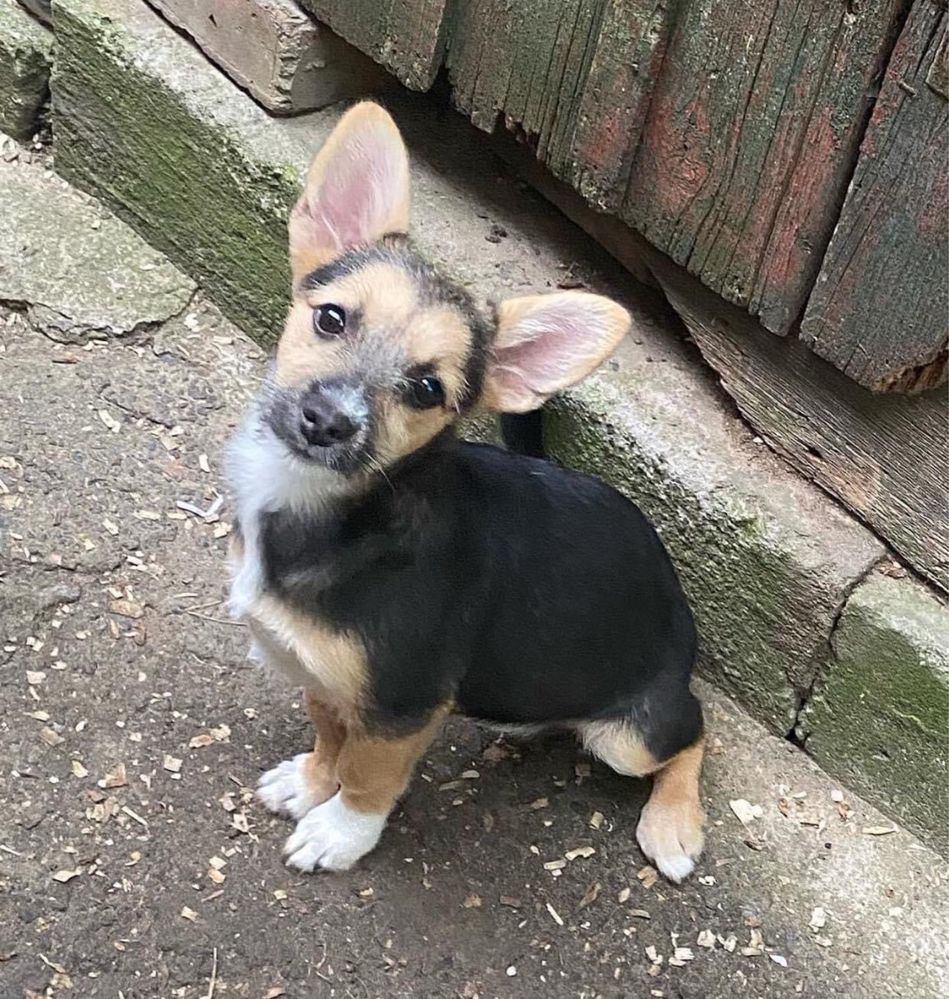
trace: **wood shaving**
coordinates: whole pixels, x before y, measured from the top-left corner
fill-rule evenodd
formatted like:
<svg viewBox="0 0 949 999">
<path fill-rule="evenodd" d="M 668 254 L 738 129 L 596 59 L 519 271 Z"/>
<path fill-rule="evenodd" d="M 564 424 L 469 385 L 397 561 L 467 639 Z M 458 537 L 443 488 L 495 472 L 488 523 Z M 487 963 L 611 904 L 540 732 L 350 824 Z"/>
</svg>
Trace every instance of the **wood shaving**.
<svg viewBox="0 0 949 999">
<path fill-rule="evenodd" d="M 651 919 L 651 914 L 647 910 L 635 908 L 637 909 L 631 909 L 628 914 L 632 917 L 649 920 Z"/>
<path fill-rule="evenodd" d="M 812 911 L 808 925 L 812 929 L 816 931 L 826 926 L 828 915 L 826 911 L 823 907 L 815 907 Z"/>
<path fill-rule="evenodd" d="M 708 929 L 704 929 L 698 933 L 696 941 L 697 946 L 709 949 L 714 949 L 716 942 L 716 938 L 714 933 Z"/>
<path fill-rule="evenodd" d="M 751 822 L 763 816 L 763 809 L 761 805 L 757 804 L 753 804 L 744 799 L 730 800 L 729 805 L 734 814 L 743 825 L 747 825 Z"/>
<path fill-rule="evenodd" d="M 597 900 L 601 890 L 601 884 L 598 881 L 590 886 L 584 894 L 577 907 L 582 910 Z"/>
<path fill-rule="evenodd" d="M 644 888 L 649 889 L 653 887 L 658 882 L 658 873 L 656 869 L 650 865 L 646 865 L 637 872 L 637 878 L 642 883 Z"/>
<path fill-rule="evenodd" d="M 555 871 L 564 869 L 567 865 L 566 861 L 558 858 L 557 860 L 549 861 L 543 864 L 544 869 L 550 871 Z"/>
<path fill-rule="evenodd" d="M 127 785 L 126 769 L 124 763 L 119 763 L 108 772 L 96 784 L 101 788 L 106 789 L 122 787 Z"/>
<path fill-rule="evenodd" d="M 179 916 L 189 921 L 194 922 L 198 919 L 198 913 L 187 906 L 183 906 Z"/>
<path fill-rule="evenodd" d="M 540 797 L 529 803 L 528 808 L 530 810 L 536 810 L 543 809 L 549 806 L 549 799 L 546 797 Z"/>
<path fill-rule="evenodd" d="M 467 909 L 474 908 L 480 908 L 482 905 L 482 897 L 476 894 L 473 894 L 466 897 L 463 902 L 463 907 Z"/>
<path fill-rule="evenodd" d="M 894 825 L 890 826 L 872 826 L 864 827 L 862 831 L 864 835 L 877 836 L 887 835 L 892 833 L 897 832 L 897 827 Z"/>
<path fill-rule="evenodd" d="M 27 683 L 31 686 L 41 685 L 46 679 L 46 673 L 42 671 L 27 670 L 26 673 Z"/>
<path fill-rule="evenodd" d="M 596 849 L 590 845 L 585 845 L 567 851 L 564 855 L 567 860 L 571 862 L 579 858 L 587 859 L 596 853 Z"/>
<path fill-rule="evenodd" d="M 770 960 L 775 963 L 784 968 L 788 968 L 788 963 L 787 959 L 783 956 L 778 954 L 771 953 L 769 956 Z"/>
<path fill-rule="evenodd" d="M 125 598 L 110 600 L 109 609 L 112 613 L 131 619 L 140 619 L 144 614 L 144 609 L 142 605 L 133 600 Z"/>
<path fill-rule="evenodd" d="M 118 433 L 121 428 L 121 422 L 111 415 L 108 410 L 100 409 L 97 414 L 101 422 L 113 433 Z"/>
<path fill-rule="evenodd" d="M 551 903 L 547 902 L 546 904 L 546 908 L 551 917 L 557 925 L 562 927 L 564 924 L 563 920 Z"/>
<path fill-rule="evenodd" d="M 82 871 L 78 869 L 71 870 L 67 869 L 62 869 L 55 872 L 52 876 L 55 881 L 62 883 L 66 883 L 81 875 Z"/>
<path fill-rule="evenodd" d="M 52 747 L 58 746 L 65 742 L 65 738 L 47 725 L 40 730 L 40 738 L 47 746 Z"/>
<path fill-rule="evenodd" d="M 171 773 L 180 773 L 183 763 L 182 759 L 174 757 L 168 754 L 164 754 L 162 766 L 165 770 Z"/>
<path fill-rule="evenodd" d="M 82 779 L 87 777 L 89 773 L 88 769 L 78 760 L 71 760 L 71 773 L 77 778 Z"/>
<path fill-rule="evenodd" d="M 617 900 L 621 903 L 625 903 L 629 898 L 631 894 L 631 890 L 629 887 L 625 887 L 618 892 Z"/>
<path fill-rule="evenodd" d="M 589 825 L 595 830 L 599 830 L 602 826 L 604 822 L 604 814 L 598 811 L 594 811 L 589 821 Z"/>
</svg>

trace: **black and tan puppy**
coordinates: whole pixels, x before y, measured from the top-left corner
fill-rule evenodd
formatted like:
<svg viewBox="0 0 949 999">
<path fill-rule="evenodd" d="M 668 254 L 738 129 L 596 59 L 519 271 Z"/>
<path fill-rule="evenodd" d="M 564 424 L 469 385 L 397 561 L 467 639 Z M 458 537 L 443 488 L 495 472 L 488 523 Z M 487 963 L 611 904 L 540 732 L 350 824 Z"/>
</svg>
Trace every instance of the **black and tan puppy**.
<svg viewBox="0 0 949 999">
<path fill-rule="evenodd" d="M 642 849 L 670 879 L 688 876 L 704 842 L 698 784 L 702 753 L 702 716 L 688 685 L 696 648 L 692 618 L 663 545 L 636 506 L 596 479 L 492 446 L 460 442 L 452 424 L 476 407 L 499 412 L 526 412 L 591 371 L 614 349 L 630 326 L 626 310 L 604 298 L 575 291 L 505 300 L 490 317 L 418 255 L 408 238 L 409 176 L 406 150 L 393 120 L 378 106 L 364 102 L 348 112 L 319 152 L 289 224 L 294 297 L 272 369 L 230 451 L 230 475 L 239 527 L 231 598 L 233 612 L 249 624 L 257 656 L 303 689 L 317 735 L 314 748 L 264 774 L 257 794 L 268 807 L 299 820 L 287 844 L 288 863 L 301 869 L 346 869 L 374 847 L 415 766 L 451 710 L 505 726 L 572 729 L 592 752 L 622 774 L 656 778 L 636 831 Z"/>
</svg>

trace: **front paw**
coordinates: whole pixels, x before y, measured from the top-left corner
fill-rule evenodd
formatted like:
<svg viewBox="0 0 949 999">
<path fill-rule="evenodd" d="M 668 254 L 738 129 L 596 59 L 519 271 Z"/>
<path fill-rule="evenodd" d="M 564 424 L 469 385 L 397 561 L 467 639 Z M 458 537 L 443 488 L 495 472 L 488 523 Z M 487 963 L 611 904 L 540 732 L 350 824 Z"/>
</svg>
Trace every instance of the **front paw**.
<svg viewBox="0 0 949 999">
<path fill-rule="evenodd" d="M 665 877 L 674 882 L 680 882 L 691 874 L 702 851 L 704 840 L 704 813 L 699 802 L 684 798 L 679 800 L 667 801 L 650 799 L 643 808 L 636 834 L 641 849 Z"/>
<path fill-rule="evenodd" d="M 286 864 L 308 873 L 318 867 L 333 871 L 345 871 L 376 846 L 386 822 L 386 815 L 360 813 L 347 807 L 338 792 L 330 800 L 314 808 L 301 818 L 285 846 Z"/>
<path fill-rule="evenodd" d="M 295 819 L 300 819 L 314 807 L 329 799 L 338 790 L 335 781 L 328 778 L 322 779 L 313 769 L 310 753 L 302 753 L 289 760 L 284 761 L 262 775 L 258 783 L 257 797 L 271 812 L 288 815 Z"/>
</svg>

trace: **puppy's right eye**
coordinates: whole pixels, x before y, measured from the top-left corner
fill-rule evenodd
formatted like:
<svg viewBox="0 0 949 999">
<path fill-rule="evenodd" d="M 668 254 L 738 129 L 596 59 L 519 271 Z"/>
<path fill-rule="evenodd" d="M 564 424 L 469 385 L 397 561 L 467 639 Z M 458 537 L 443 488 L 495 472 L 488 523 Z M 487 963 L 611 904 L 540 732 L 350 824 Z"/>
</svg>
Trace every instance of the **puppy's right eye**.
<svg viewBox="0 0 949 999">
<path fill-rule="evenodd" d="M 313 315 L 313 323 L 315 331 L 322 337 L 331 338 L 340 336 L 344 332 L 346 315 L 342 307 L 334 304 L 322 304 L 315 309 Z"/>
</svg>

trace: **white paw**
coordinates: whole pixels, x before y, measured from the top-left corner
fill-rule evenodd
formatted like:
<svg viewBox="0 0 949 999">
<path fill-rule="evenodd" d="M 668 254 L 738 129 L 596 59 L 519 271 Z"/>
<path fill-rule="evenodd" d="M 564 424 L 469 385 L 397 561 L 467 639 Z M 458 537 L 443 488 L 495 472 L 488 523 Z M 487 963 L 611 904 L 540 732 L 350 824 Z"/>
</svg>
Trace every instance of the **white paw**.
<svg viewBox="0 0 949 999">
<path fill-rule="evenodd" d="M 273 813 L 288 815 L 295 819 L 300 819 L 315 806 L 324 801 L 335 791 L 335 787 L 330 789 L 322 788 L 316 783 L 306 769 L 307 761 L 311 754 L 302 753 L 289 760 L 284 761 L 262 775 L 259 781 L 256 796 Z"/>
<path fill-rule="evenodd" d="M 691 874 L 702 851 L 704 840 L 703 824 L 705 815 L 697 802 L 683 801 L 669 804 L 649 800 L 644 807 L 637 829 L 637 839 L 643 852 L 663 875 L 671 881 L 680 882 Z"/>
<path fill-rule="evenodd" d="M 314 808 L 301 819 L 285 846 L 286 862 L 289 866 L 308 872 L 317 867 L 333 871 L 345 871 L 376 846 L 386 822 L 386 815 L 360 813 L 349 808 L 342 801 L 341 794 L 337 793 L 325 803 Z"/>
</svg>

